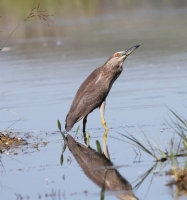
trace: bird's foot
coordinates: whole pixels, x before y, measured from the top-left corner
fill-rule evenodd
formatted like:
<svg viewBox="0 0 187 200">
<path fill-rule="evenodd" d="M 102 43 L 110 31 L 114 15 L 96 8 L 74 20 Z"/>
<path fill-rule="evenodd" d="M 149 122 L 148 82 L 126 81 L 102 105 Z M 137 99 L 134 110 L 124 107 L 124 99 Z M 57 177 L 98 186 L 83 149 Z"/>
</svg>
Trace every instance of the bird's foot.
<svg viewBox="0 0 187 200">
<path fill-rule="evenodd" d="M 105 129 L 105 132 L 103 136 L 103 142 L 106 142 L 107 138 L 107 135 L 109 130 L 106 124 L 106 122 L 103 118 L 102 120 L 102 124 Z"/>
<path fill-rule="evenodd" d="M 105 128 L 105 132 L 109 132 L 107 131 L 109 130 L 106 124 L 106 122 L 103 118 L 102 121 L 101 121 L 104 128 Z"/>
<path fill-rule="evenodd" d="M 108 146 L 106 142 L 107 141 L 103 141 L 103 154 L 106 155 L 104 156 L 110 160 L 110 154 L 109 156 Z"/>
<path fill-rule="evenodd" d="M 103 142 L 106 143 L 107 137 L 108 132 L 105 131 L 105 132 L 102 139 L 103 139 Z"/>
</svg>

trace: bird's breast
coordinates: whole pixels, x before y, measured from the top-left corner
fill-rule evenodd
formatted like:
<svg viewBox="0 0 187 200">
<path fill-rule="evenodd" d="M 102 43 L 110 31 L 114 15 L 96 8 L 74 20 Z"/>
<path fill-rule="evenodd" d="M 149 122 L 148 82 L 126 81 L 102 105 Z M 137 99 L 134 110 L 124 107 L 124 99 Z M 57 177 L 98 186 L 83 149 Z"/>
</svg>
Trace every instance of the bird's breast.
<svg viewBox="0 0 187 200">
<path fill-rule="evenodd" d="M 111 88 L 116 79 L 118 78 L 122 71 L 122 68 L 121 70 L 117 69 L 119 70 L 114 72 L 110 71 L 108 73 L 108 71 L 104 73 L 104 74 L 102 77 L 104 78 L 102 79 L 104 84 L 108 91 L 110 91 Z"/>
</svg>

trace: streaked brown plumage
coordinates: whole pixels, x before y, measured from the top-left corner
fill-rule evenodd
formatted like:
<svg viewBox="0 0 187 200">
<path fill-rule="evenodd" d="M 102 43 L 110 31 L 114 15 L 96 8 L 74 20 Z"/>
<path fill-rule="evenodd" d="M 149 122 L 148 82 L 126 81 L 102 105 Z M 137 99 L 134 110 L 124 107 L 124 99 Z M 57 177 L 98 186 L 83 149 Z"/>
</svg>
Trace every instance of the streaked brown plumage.
<svg viewBox="0 0 187 200">
<path fill-rule="evenodd" d="M 66 123 L 65 127 L 67 131 L 70 131 L 76 122 L 80 121 L 83 117 L 84 118 L 83 123 L 83 132 L 84 132 L 86 121 L 87 115 L 95 109 L 99 107 L 100 107 L 102 119 L 102 123 L 107 133 L 108 130 L 104 117 L 105 100 L 114 82 L 119 76 L 123 70 L 122 66 L 124 61 L 127 57 L 129 55 L 137 48 L 140 46 L 138 45 L 135 46 L 125 51 L 115 53 L 108 59 L 104 65 L 94 70 L 81 85 L 76 94 L 72 104 L 68 113 L 66 117 Z M 106 132 L 105 137 L 107 134 Z"/>
</svg>

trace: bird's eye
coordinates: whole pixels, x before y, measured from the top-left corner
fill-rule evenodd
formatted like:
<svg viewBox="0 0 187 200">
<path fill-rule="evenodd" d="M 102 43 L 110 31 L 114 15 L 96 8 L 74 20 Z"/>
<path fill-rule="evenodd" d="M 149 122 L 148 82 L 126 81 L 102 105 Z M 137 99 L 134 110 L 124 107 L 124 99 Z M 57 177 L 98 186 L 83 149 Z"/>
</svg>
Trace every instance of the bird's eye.
<svg viewBox="0 0 187 200">
<path fill-rule="evenodd" d="M 117 53 L 116 52 L 115 57 L 119 57 L 120 55 L 121 54 Z"/>
</svg>

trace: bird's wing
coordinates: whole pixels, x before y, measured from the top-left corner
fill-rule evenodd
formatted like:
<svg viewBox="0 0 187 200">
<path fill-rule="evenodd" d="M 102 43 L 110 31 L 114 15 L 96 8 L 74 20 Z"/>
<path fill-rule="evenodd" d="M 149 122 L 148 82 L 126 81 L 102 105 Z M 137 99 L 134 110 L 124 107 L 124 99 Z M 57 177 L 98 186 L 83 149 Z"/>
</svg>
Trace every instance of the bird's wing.
<svg viewBox="0 0 187 200">
<path fill-rule="evenodd" d="M 77 121 L 78 121 L 87 115 L 91 112 L 96 108 L 100 106 L 101 104 L 105 99 L 108 93 L 108 91 L 105 86 L 100 83 L 96 83 L 98 84 L 93 84 L 92 86 L 85 89 L 82 95 L 82 96 L 77 103 L 77 104 L 73 111 L 74 114 L 77 118 L 76 122 Z"/>
<path fill-rule="evenodd" d="M 100 68 L 98 68 L 94 70 L 81 85 L 78 90 L 73 101 L 69 111 L 69 113 L 74 111 L 80 102 L 84 97 L 86 102 L 87 97 L 88 99 L 89 97 L 92 93 L 96 92 L 95 89 L 97 90 L 97 87 L 98 89 L 100 82 L 102 85 L 101 81 L 98 81 L 98 78 L 101 72 L 100 73 Z"/>
<path fill-rule="evenodd" d="M 108 91 L 106 87 L 102 83 L 98 83 L 94 85 L 93 85 L 91 89 L 89 91 L 85 91 L 85 93 L 81 100 L 81 101 L 84 105 L 84 106 L 88 108 L 91 107 L 92 109 L 92 110 L 96 108 L 101 105 L 101 104 L 105 99 L 108 93 Z"/>
<path fill-rule="evenodd" d="M 76 94 L 73 102 L 67 115 L 66 120 L 66 130 L 71 130 L 71 129 L 76 122 L 80 120 L 91 112 L 96 108 L 100 106 L 101 104 L 105 99 L 108 94 L 109 89 L 105 86 L 104 82 L 105 82 L 102 78 L 100 68 L 95 69 L 82 84 L 78 90 Z"/>
</svg>

